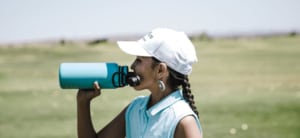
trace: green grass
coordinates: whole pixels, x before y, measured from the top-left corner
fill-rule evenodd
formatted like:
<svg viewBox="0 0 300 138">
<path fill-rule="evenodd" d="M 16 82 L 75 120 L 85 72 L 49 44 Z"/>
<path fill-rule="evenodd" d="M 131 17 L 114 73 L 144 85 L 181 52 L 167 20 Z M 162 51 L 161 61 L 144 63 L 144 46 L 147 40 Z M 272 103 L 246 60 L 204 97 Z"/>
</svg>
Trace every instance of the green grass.
<svg viewBox="0 0 300 138">
<path fill-rule="evenodd" d="M 242 137 L 249 138 L 255 137 L 262 138 L 300 138 L 300 132 L 300 41 L 300 37 L 286 37 L 240 39 L 221 39 L 202 41 L 194 41 L 199 59 L 198 63 L 194 65 L 193 72 L 190 79 L 197 106 L 200 113 L 200 118 L 203 128 L 205 138 L 238 138 Z M 36 138 L 65 138 L 76 137 L 76 90 L 61 90 L 58 85 L 58 65 L 63 62 L 101 62 L 114 61 L 124 65 L 130 65 L 134 58 L 120 51 L 115 44 L 106 43 L 93 46 L 87 46 L 76 44 L 45 46 L 34 45 L 23 47 L 0 47 L 0 138 L 9 138 L 25 137 Z M 150 94 L 146 91 L 136 92 L 130 87 L 111 90 L 103 90 L 103 94 L 92 102 L 92 111 L 93 119 L 96 129 L 100 129 L 125 107 L 136 96 Z"/>
</svg>

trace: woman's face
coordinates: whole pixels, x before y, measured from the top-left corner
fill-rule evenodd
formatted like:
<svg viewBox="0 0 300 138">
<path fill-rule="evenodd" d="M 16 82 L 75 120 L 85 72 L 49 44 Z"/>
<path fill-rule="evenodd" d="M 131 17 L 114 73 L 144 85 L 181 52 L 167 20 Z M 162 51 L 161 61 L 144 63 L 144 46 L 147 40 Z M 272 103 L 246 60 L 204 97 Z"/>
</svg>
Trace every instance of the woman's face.
<svg viewBox="0 0 300 138">
<path fill-rule="evenodd" d="M 132 62 L 131 68 L 136 74 L 140 76 L 141 80 L 141 81 L 140 85 L 133 87 L 137 90 L 150 89 L 151 87 L 155 87 L 157 83 L 155 67 L 153 69 L 153 59 L 150 57 L 145 57 L 137 56 L 137 57 L 133 63 Z"/>
</svg>

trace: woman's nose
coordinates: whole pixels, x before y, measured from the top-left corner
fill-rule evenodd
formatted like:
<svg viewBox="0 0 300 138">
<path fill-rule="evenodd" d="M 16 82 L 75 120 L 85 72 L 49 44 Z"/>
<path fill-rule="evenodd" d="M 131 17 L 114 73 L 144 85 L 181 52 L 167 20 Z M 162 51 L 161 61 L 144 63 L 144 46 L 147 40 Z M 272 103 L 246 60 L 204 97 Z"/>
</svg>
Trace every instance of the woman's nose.
<svg viewBox="0 0 300 138">
<path fill-rule="evenodd" d="M 133 71 L 135 68 L 135 62 L 133 62 L 130 67 Z"/>
</svg>

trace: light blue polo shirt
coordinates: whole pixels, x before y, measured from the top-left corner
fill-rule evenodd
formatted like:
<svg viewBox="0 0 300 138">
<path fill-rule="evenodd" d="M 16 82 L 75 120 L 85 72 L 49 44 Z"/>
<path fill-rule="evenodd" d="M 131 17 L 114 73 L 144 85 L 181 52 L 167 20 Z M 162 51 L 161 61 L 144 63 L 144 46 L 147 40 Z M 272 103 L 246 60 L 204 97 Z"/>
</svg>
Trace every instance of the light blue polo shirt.
<svg viewBox="0 0 300 138">
<path fill-rule="evenodd" d="M 169 95 L 159 102 L 147 110 L 147 105 L 151 96 L 141 96 L 136 98 L 127 108 L 125 117 L 126 121 L 126 138 L 173 138 L 178 122 L 186 116 L 190 115 L 194 116 L 196 120 L 201 133 L 202 133 L 201 125 L 197 116 L 192 110 L 189 105 L 184 99 L 180 90 L 178 90 Z"/>
</svg>

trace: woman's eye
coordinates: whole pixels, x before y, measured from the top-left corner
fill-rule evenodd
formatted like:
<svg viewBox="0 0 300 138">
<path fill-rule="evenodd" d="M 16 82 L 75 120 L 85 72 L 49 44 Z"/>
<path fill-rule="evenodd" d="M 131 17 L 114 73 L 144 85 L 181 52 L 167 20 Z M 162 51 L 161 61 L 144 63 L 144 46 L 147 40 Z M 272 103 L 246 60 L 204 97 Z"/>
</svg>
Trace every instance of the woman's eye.
<svg viewBox="0 0 300 138">
<path fill-rule="evenodd" d="M 135 59 L 137 60 L 134 62 L 139 63 L 142 61 L 140 59 Z"/>
</svg>

